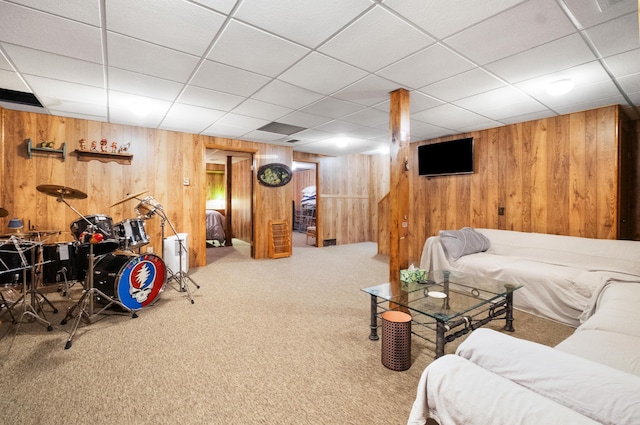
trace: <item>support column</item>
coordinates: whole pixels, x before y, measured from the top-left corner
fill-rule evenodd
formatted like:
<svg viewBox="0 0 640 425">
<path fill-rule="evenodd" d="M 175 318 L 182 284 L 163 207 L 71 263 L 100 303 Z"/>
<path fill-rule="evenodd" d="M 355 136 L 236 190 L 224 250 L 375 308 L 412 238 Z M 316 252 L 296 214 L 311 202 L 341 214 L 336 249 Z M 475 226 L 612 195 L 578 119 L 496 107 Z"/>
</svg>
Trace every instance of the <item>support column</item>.
<svg viewBox="0 0 640 425">
<path fill-rule="evenodd" d="M 408 91 L 404 89 L 398 89 L 390 93 L 390 134 L 391 138 L 390 159 L 390 189 L 389 193 L 390 201 L 390 271 L 389 278 L 392 294 L 398 294 L 400 287 L 400 270 L 408 267 L 408 252 L 410 231 L 409 226 L 409 169 L 410 113 L 410 96 Z"/>
</svg>

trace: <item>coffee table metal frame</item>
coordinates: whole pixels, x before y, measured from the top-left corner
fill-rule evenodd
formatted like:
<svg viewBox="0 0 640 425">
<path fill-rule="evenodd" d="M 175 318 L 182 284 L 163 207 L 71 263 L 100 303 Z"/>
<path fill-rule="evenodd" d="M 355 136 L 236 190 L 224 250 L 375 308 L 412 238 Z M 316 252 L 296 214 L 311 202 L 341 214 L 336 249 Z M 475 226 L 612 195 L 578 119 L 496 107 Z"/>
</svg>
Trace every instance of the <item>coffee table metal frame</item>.
<svg viewBox="0 0 640 425">
<path fill-rule="evenodd" d="M 435 344 L 435 358 L 441 357 L 444 353 L 445 344 L 454 340 L 496 319 L 504 317 L 505 323 L 504 330 L 513 332 L 513 292 L 522 286 L 519 285 L 455 271 L 430 271 L 425 282 L 401 283 L 401 290 L 396 294 L 391 294 L 391 284 L 387 283 L 361 289 L 370 295 L 371 318 L 369 340 L 378 340 L 378 319 L 383 311 L 398 310 L 410 313 L 412 317 L 412 334 Z M 432 341 L 427 335 L 431 334 L 435 331 L 436 340 Z"/>
</svg>

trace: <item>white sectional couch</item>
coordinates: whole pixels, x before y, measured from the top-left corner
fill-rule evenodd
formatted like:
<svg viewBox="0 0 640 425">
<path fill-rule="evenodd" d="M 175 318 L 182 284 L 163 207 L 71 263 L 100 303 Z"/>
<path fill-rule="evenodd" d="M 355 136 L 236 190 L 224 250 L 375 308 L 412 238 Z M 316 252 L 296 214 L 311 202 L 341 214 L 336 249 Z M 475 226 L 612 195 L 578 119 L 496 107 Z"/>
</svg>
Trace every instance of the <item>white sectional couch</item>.
<svg viewBox="0 0 640 425">
<path fill-rule="evenodd" d="M 565 322 L 582 322 L 571 336 L 553 348 L 518 338 L 489 329 L 478 329 L 472 332 L 453 354 L 443 356 L 429 365 L 422 374 L 408 424 L 413 425 L 425 424 L 430 417 L 441 425 L 460 424 L 470 425 L 561 424 L 640 424 L 640 277 L 640 242 L 620 241 L 601 241 L 581 238 L 479 229 L 491 242 L 492 247 L 481 255 L 471 253 L 449 263 L 437 240 L 430 241 L 423 266 L 478 272 L 483 257 L 487 275 L 503 279 L 523 279 L 530 290 L 519 294 L 520 307 Z M 545 308 L 544 303 L 550 299 L 553 306 Z M 462 261 L 467 256 L 475 261 Z M 555 292 L 546 298 L 545 292 Z M 571 290 L 579 295 L 571 297 Z"/>
<path fill-rule="evenodd" d="M 445 231 L 426 240 L 419 266 L 428 270 L 447 269 L 456 270 L 520 284 L 524 286 L 514 293 L 514 307 L 520 310 L 576 327 L 591 315 L 598 295 L 607 284 L 617 281 L 640 281 L 640 241 L 607 240 L 491 229 L 465 229 L 457 231 Z M 488 247 L 474 240 L 476 233 L 488 239 Z"/>
</svg>

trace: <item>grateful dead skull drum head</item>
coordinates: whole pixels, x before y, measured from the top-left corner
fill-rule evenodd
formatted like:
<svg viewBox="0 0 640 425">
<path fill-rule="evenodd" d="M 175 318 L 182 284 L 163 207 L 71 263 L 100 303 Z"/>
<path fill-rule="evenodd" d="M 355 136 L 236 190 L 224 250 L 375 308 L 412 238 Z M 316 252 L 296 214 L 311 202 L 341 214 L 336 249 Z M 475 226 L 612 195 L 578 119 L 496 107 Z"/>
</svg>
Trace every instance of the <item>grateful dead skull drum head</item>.
<svg viewBox="0 0 640 425">
<path fill-rule="evenodd" d="M 94 287 L 98 289 L 105 294 L 117 300 L 129 310 L 139 310 L 154 303 L 159 298 L 167 278 L 165 262 L 158 256 L 149 252 L 142 255 L 124 254 L 108 254 L 100 258 L 94 267 Z"/>
</svg>

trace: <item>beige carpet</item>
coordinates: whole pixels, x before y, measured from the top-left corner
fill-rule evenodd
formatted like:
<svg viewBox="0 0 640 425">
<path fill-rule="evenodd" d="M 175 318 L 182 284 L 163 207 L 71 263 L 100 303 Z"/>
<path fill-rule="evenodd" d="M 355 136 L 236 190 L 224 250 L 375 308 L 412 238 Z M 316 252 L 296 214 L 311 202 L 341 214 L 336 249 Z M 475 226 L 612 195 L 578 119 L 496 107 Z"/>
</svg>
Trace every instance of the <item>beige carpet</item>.
<svg viewBox="0 0 640 425">
<path fill-rule="evenodd" d="M 8 424 L 354 424 L 405 424 L 422 370 L 433 360 L 432 348 L 414 337 L 411 368 L 404 372 L 394 372 L 382 366 L 380 341 L 369 341 L 369 297 L 359 289 L 387 281 L 389 258 L 376 255 L 376 244 L 366 243 L 320 248 L 296 244 L 292 257 L 275 260 L 251 260 L 248 244 L 236 241 L 233 247 L 207 248 L 208 266 L 190 270 L 190 276 L 202 287 L 194 293 L 195 304 L 190 304 L 187 294 L 167 285 L 156 305 L 140 310 L 138 319 L 125 315 L 102 315 L 93 323 L 82 322 L 69 350 L 64 349 L 72 323 L 59 324 L 67 309 L 79 296 L 77 284 L 70 300 L 53 291 L 47 295 L 61 311 L 54 315 L 46 305 L 44 311 L 55 326 L 51 333 L 38 323 L 22 323 L 16 334 L 5 313 L 0 331 L 0 422 Z M 515 335 L 552 345 L 567 337 L 572 329 L 516 311 Z M 488 325 L 499 330 L 503 321 Z M 446 352 L 453 352 L 455 344 L 449 345 Z"/>
</svg>

